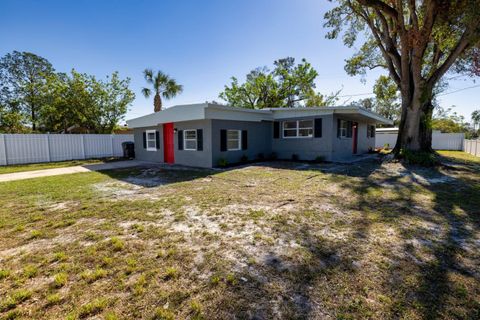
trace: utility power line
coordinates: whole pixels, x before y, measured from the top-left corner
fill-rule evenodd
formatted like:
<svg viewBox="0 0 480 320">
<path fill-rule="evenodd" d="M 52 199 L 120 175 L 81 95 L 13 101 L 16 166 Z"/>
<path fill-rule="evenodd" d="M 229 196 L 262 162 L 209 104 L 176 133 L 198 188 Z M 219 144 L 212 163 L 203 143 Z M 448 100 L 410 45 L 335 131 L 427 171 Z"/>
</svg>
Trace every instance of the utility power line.
<svg viewBox="0 0 480 320">
<path fill-rule="evenodd" d="M 439 94 L 436 96 L 442 96 L 447 95 L 458 92 L 474 88 L 479 87 L 480 87 L 480 83 L 479 85 L 476 85 L 468 87 L 463 88 L 448 92 Z"/>
<path fill-rule="evenodd" d="M 344 95 L 340 95 L 337 97 L 346 97 L 361 96 L 370 95 L 374 95 L 374 93 L 360 93 L 358 94 Z"/>
</svg>

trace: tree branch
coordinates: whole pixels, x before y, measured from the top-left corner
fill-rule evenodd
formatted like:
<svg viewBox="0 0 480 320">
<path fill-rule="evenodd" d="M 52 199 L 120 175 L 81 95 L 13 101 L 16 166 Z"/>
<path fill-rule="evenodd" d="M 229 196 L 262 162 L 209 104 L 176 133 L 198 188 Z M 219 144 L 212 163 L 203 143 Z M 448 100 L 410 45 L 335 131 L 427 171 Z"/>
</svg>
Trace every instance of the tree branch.
<svg viewBox="0 0 480 320">
<path fill-rule="evenodd" d="M 367 24 L 371 30 L 376 42 L 380 49 L 385 60 L 387 64 L 388 69 L 394 81 L 400 86 L 401 81 L 399 74 L 395 68 L 392 58 L 388 53 L 382 42 L 380 35 L 380 31 L 373 24 L 372 20 L 368 18 L 368 13 L 360 11 L 356 11 L 354 7 L 350 4 L 350 8 L 360 16 Z"/>
<path fill-rule="evenodd" d="M 470 35 L 467 29 L 462 35 L 460 39 L 453 50 L 452 50 L 450 54 L 444 62 L 439 68 L 434 71 L 428 80 L 427 83 L 432 86 L 444 75 L 453 64 L 460 55 L 471 45 L 468 39 Z"/>
<path fill-rule="evenodd" d="M 384 12 L 390 16 L 395 17 L 395 19 L 398 15 L 398 12 L 392 7 L 388 5 L 382 1 L 376 0 L 358 0 L 359 3 L 365 6 L 380 10 L 380 11 Z"/>
</svg>

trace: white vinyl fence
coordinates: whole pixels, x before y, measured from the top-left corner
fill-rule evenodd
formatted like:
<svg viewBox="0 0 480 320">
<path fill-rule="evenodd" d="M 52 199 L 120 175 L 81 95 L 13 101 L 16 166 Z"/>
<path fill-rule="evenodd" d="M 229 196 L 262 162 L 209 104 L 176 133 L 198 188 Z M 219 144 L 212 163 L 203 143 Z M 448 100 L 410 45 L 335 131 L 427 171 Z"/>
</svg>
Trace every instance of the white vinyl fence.
<svg viewBox="0 0 480 320">
<path fill-rule="evenodd" d="M 464 151 L 478 157 L 480 157 L 480 140 L 465 140 L 464 143 Z"/>
<path fill-rule="evenodd" d="M 123 156 L 122 146 L 122 142 L 129 141 L 134 141 L 133 135 L 129 134 L 109 135 L 111 134 L 0 134 L 0 165 L 21 164 L 43 162 L 49 162 L 81 159 L 111 157 L 118 157 Z"/>
<path fill-rule="evenodd" d="M 442 133 L 435 130 L 432 134 L 432 145 L 433 149 L 438 150 L 463 150 L 464 134 L 462 133 Z M 386 133 L 376 132 L 376 147 L 379 148 L 383 147 L 388 143 L 391 149 L 395 146 L 397 138 L 397 133 Z"/>
</svg>

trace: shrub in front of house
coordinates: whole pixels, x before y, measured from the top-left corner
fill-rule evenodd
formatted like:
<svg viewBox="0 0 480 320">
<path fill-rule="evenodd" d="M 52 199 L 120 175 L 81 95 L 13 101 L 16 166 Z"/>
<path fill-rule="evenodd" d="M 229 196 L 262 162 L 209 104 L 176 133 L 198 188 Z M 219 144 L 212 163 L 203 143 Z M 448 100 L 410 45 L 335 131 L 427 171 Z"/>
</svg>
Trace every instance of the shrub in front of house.
<svg viewBox="0 0 480 320">
<path fill-rule="evenodd" d="M 321 163 L 325 161 L 325 157 L 321 155 L 320 155 L 316 157 L 315 160 L 316 163 Z"/>
<path fill-rule="evenodd" d="M 228 161 L 224 158 L 220 158 L 218 161 L 218 166 L 221 167 L 226 167 L 228 165 Z"/>
</svg>

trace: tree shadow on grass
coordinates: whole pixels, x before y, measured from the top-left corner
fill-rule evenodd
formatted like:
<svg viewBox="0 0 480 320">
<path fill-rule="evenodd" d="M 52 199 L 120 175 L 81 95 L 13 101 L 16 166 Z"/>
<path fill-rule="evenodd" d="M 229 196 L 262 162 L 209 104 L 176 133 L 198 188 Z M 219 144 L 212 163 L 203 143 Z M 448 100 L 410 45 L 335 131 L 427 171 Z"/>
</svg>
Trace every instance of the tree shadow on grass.
<svg viewBox="0 0 480 320">
<path fill-rule="evenodd" d="M 369 242 L 374 224 L 390 225 L 398 230 L 400 252 L 383 252 L 384 257 L 392 262 L 380 275 L 382 299 L 374 297 L 381 304 L 386 318 L 398 318 L 407 317 L 412 313 L 424 319 L 447 318 L 478 318 L 480 314 L 480 304 L 475 301 L 475 294 L 479 294 L 479 273 L 461 260 L 468 256 L 478 267 L 478 262 L 467 247 L 479 250 L 473 235 L 480 229 L 480 189 L 477 178 L 463 175 L 454 179 L 444 170 L 419 168 L 412 166 L 402 168 L 397 174 L 389 175 L 382 171 L 382 164 L 373 160 L 349 165 L 338 165 L 332 164 L 307 166 L 296 163 L 275 162 L 255 165 L 281 169 L 307 170 L 309 179 L 328 174 L 331 180 L 352 191 L 356 197 L 354 201 L 342 204 L 343 210 L 360 212 L 352 223 L 355 229 L 349 242 L 339 242 L 327 237 L 319 237 L 317 231 L 306 225 L 295 231 L 298 241 L 304 249 L 304 258 L 292 260 L 280 252 L 272 252 L 236 275 L 244 280 L 230 286 L 215 301 L 218 313 L 211 316 L 226 317 L 233 315 L 239 319 L 297 318 L 336 317 L 367 318 L 372 316 L 372 311 L 366 304 L 367 294 L 362 294 L 363 286 L 369 281 L 357 278 L 355 262 L 364 259 L 371 249 Z M 151 187 L 209 177 L 225 171 L 163 168 L 138 168 L 103 172 L 113 178 L 147 187 Z M 429 194 L 431 205 L 423 206 L 418 204 L 416 196 L 423 193 Z M 472 174 L 478 174 L 478 167 L 461 164 L 467 167 L 450 170 L 464 170 Z M 391 194 L 387 201 L 381 196 L 384 191 Z M 468 282 L 473 283 L 473 289 L 465 288 Z M 459 276 L 461 280 L 452 280 L 452 276 Z M 422 251 L 429 253 L 426 258 Z M 375 265 L 377 261 L 368 261 Z"/>
<path fill-rule="evenodd" d="M 319 239 L 315 231 L 305 228 L 298 232 L 304 247 L 308 249 L 311 259 L 307 261 L 294 263 L 287 268 L 282 268 L 282 257 L 271 256 L 264 267 L 264 273 L 275 279 L 262 283 L 252 282 L 227 295 L 237 310 L 257 300 L 260 310 L 239 312 L 239 318 L 270 318 L 272 314 L 264 310 L 275 310 L 283 318 L 339 317 L 363 318 L 372 316 L 370 308 L 364 304 L 362 296 L 358 301 L 358 292 L 352 292 L 351 300 L 344 299 L 332 310 L 332 305 L 328 306 L 323 315 L 318 309 L 334 295 L 344 295 L 347 288 L 336 287 L 338 278 L 348 278 L 362 286 L 363 280 L 356 277 L 354 262 L 362 260 L 371 248 L 369 244 L 373 224 L 391 225 L 398 230 L 398 252 L 383 252 L 384 257 L 393 262 L 380 275 L 380 291 L 384 297 L 376 302 L 382 303 L 386 318 L 401 318 L 415 315 L 423 319 L 452 318 L 474 319 L 480 317 L 480 304 L 477 299 L 480 292 L 480 267 L 477 254 L 479 239 L 474 238 L 480 229 L 480 181 L 470 174 L 479 175 L 477 165 L 454 169 L 436 168 L 427 169 L 407 165 L 397 174 L 389 175 L 384 172 L 378 175 L 377 170 L 382 170 L 379 162 L 369 162 L 347 167 L 303 168 L 299 170 L 319 171 L 330 173 L 346 188 L 350 188 L 357 196 L 355 201 L 344 205 L 346 209 L 358 211 L 361 215 L 353 223 L 356 229 L 349 243 L 340 243 L 323 238 Z M 330 298 L 324 300 L 325 296 L 312 297 L 313 288 L 319 284 L 330 286 Z M 424 195 L 429 198 L 428 203 L 419 203 L 418 195 Z M 268 164 L 276 168 L 286 168 L 288 163 Z M 380 196 L 384 191 L 392 194 L 387 202 Z M 467 175 L 456 175 L 448 170 L 464 170 Z M 273 288 L 289 288 L 278 294 Z M 343 256 L 341 252 L 350 252 L 349 256 Z M 250 271 L 243 276 L 249 277 Z M 369 261 L 375 265 L 377 261 Z"/>
<path fill-rule="evenodd" d="M 392 297 L 396 297 L 390 307 L 391 316 L 396 317 L 407 316 L 411 309 L 416 309 L 423 319 L 450 318 L 478 318 L 480 314 L 480 305 L 473 296 L 478 293 L 480 274 L 470 265 L 463 264 L 462 259 L 469 256 L 474 259 L 472 252 L 468 252 L 464 249 L 470 245 L 470 249 L 478 250 L 478 244 L 475 245 L 474 233 L 480 229 L 480 187 L 477 180 L 465 176 L 453 178 L 437 168 L 426 169 L 408 165 L 399 175 L 380 180 L 367 178 L 353 189 L 361 196 L 358 205 L 360 210 L 374 212 L 380 217 L 379 222 L 391 223 L 393 219 L 398 221 L 403 249 L 403 256 L 400 263 L 392 268 L 389 277 L 385 278 L 384 285 Z M 389 203 L 366 196 L 369 188 L 390 188 L 398 197 Z M 432 209 L 428 210 L 417 205 L 415 196 L 423 191 L 431 195 Z M 472 291 L 473 297 L 468 296 L 464 285 L 469 282 L 474 284 L 478 288 Z M 469 173 L 479 174 L 476 167 L 461 168 Z M 430 256 L 426 259 L 420 252 L 423 248 Z M 422 224 L 435 227 L 426 229 Z M 408 222 L 402 227 L 402 221 Z M 478 260 L 473 264 L 478 266 Z"/>
</svg>

